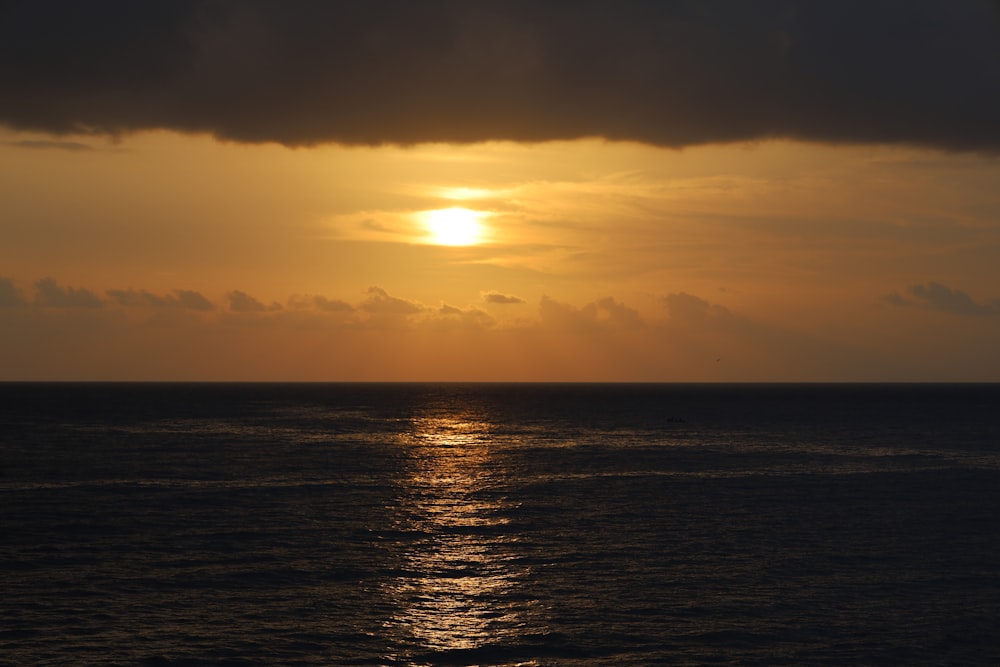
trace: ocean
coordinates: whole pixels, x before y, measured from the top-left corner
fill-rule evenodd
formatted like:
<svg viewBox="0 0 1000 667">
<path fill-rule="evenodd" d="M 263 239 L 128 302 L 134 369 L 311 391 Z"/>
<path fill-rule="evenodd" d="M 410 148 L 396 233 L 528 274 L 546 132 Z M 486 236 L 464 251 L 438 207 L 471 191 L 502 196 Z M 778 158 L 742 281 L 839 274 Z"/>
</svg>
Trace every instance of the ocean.
<svg viewBox="0 0 1000 667">
<path fill-rule="evenodd" d="M 0 383 L 0 665 L 1000 665 L 1000 385 L 64 384 Z"/>
</svg>

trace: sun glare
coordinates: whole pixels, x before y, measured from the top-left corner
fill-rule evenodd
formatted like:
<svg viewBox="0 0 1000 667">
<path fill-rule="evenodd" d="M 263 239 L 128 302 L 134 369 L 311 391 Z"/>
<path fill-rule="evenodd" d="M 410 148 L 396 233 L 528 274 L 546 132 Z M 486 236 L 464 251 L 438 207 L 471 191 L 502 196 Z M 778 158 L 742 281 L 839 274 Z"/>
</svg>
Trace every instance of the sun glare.
<svg viewBox="0 0 1000 667">
<path fill-rule="evenodd" d="M 459 207 L 445 209 L 433 210 L 423 214 L 424 222 L 431 239 L 432 243 L 440 245 L 461 246 L 473 245 L 481 241 L 483 229 L 480 221 L 487 213 Z"/>
</svg>

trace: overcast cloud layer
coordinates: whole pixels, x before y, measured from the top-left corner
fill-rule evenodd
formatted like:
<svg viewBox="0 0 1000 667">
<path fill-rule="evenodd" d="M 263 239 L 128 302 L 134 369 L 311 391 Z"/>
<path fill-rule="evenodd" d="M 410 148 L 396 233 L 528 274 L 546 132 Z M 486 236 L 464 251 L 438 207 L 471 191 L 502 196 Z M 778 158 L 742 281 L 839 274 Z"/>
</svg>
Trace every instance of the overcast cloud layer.
<svg viewBox="0 0 1000 667">
<path fill-rule="evenodd" d="M 117 133 L 154 128 L 211 133 L 223 139 L 301 145 L 328 142 L 363 144 L 505 140 L 534 141 L 595 136 L 673 146 L 782 137 L 831 142 L 907 143 L 948 149 L 998 151 L 1000 140 L 1000 4 L 991 0 L 812 0 L 604 2 L 467 2 L 367 0 L 363 2 L 184 2 L 12 0 L 0 4 L 0 122 L 17 129 L 56 133 Z"/>
</svg>

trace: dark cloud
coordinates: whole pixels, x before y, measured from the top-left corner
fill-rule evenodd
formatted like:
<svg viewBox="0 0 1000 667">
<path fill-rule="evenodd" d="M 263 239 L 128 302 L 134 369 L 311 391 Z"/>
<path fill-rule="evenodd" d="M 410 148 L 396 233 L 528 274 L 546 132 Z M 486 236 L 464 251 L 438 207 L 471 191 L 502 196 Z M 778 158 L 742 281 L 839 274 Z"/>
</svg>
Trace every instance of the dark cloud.
<svg viewBox="0 0 1000 667">
<path fill-rule="evenodd" d="M 337 299 L 328 299 L 322 296 L 317 296 L 312 300 L 317 309 L 328 312 L 350 312 L 354 310 L 352 306 L 344 301 Z"/>
<path fill-rule="evenodd" d="M 784 137 L 831 142 L 909 143 L 951 149 L 998 151 L 1000 139 L 1000 19 L 995 4 L 984 0 L 770 0 L 554 1 L 370 0 L 363 2 L 178 1 L 174 2 L 7 0 L 0 12 L 0 121 L 14 128 L 57 133 L 118 133 L 150 128 L 210 133 L 226 139 L 299 145 L 327 142 L 365 144 L 504 139 L 531 141 L 596 136 L 671 146 Z"/>
<path fill-rule="evenodd" d="M 22 307 L 28 304 L 22 291 L 9 279 L 0 277 L 0 308 L 5 308 Z"/>
<path fill-rule="evenodd" d="M 542 296 L 539 305 L 539 315 L 543 325 L 560 329 L 588 332 L 597 331 L 598 325 L 591 313 L 587 313 L 568 304 L 557 301 L 547 296 Z"/>
<path fill-rule="evenodd" d="M 18 148 L 35 149 L 53 149 L 71 151 L 89 151 L 94 150 L 92 146 L 83 143 L 70 141 L 34 140 L 24 140 L 20 141 L 12 141 L 2 142 L 6 145 Z"/>
<path fill-rule="evenodd" d="M 909 293 L 913 298 L 907 298 L 895 293 L 886 296 L 885 300 L 892 305 L 903 306 L 918 306 L 965 316 L 977 316 L 1000 315 L 1000 298 L 990 303 L 982 304 L 975 301 L 966 293 L 933 281 L 925 285 L 914 285 L 909 288 Z"/>
<path fill-rule="evenodd" d="M 289 306 L 294 309 L 305 310 L 315 310 L 328 313 L 351 313 L 356 309 L 348 303 L 339 299 L 328 299 L 327 297 L 319 295 L 295 295 L 289 298 Z"/>
<path fill-rule="evenodd" d="M 226 295 L 229 307 L 232 312 L 245 313 L 256 313 L 281 310 L 281 305 L 277 303 L 273 303 L 268 306 L 251 296 L 239 290 L 234 290 Z"/>
<path fill-rule="evenodd" d="M 468 328 L 479 328 L 493 326 L 496 322 L 494 318 L 487 313 L 474 307 L 466 310 L 443 303 L 438 312 L 443 320 L 449 323 L 458 323 Z"/>
<path fill-rule="evenodd" d="M 104 305 L 102 300 L 89 290 L 81 288 L 63 287 L 59 286 L 53 278 L 43 278 L 35 283 L 36 291 L 34 304 L 38 306 L 57 308 L 99 308 Z"/>
<path fill-rule="evenodd" d="M 597 317 L 605 318 L 608 322 L 627 329 L 635 329 L 642 328 L 644 324 L 637 311 L 624 305 L 615 301 L 613 297 L 606 297 L 595 302 L 587 307 L 593 310 Z"/>
<path fill-rule="evenodd" d="M 711 303 L 697 296 L 683 292 L 667 294 L 660 299 L 667 308 L 672 322 L 688 323 L 703 322 L 707 320 L 726 321 L 734 320 L 735 316 L 725 307 Z"/>
<path fill-rule="evenodd" d="M 637 311 L 624 305 L 609 297 L 590 303 L 578 309 L 568 304 L 559 302 L 547 296 L 542 296 L 539 308 L 540 317 L 544 325 L 580 331 L 596 331 L 608 325 L 621 328 L 632 329 L 641 329 L 644 325 Z"/>
<path fill-rule="evenodd" d="M 408 315 L 418 313 L 424 309 L 417 304 L 400 298 L 390 296 L 384 289 L 372 286 L 368 290 L 368 297 L 359 307 L 366 312 L 377 314 L 400 315 Z"/>
<path fill-rule="evenodd" d="M 495 304 L 500 304 L 504 305 L 511 304 L 521 304 L 525 302 L 524 300 L 516 296 L 503 294 L 496 292 L 486 292 L 482 295 L 485 302 Z"/>
<path fill-rule="evenodd" d="M 174 297 L 178 305 L 187 309 L 205 311 L 214 309 L 214 305 L 199 293 L 191 290 L 174 290 Z"/>
<path fill-rule="evenodd" d="M 208 311 L 214 308 L 213 304 L 198 292 L 190 290 L 174 290 L 172 294 L 163 296 L 156 295 L 145 290 L 109 290 L 105 293 L 114 301 L 124 306 L 131 307 L 178 308 L 201 311 Z"/>
<path fill-rule="evenodd" d="M 704 377 L 726 381 L 814 381 L 818 378 L 863 380 L 867 381 L 910 371 L 895 368 L 890 355 L 878 354 L 810 332 L 778 325 L 750 317 L 686 292 L 675 292 L 661 297 L 661 303 L 668 309 L 669 319 L 657 328 L 665 343 L 682 351 L 686 362 L 694 365 Z"/>
<path fill-rule="evenodd" d="M 894 292 L 883 297 L 884 301 L 892 305 L 897 306 L 906 306 L 913 305 L 913 302 L 903 297 L 899 294 Z"/>
</svg>

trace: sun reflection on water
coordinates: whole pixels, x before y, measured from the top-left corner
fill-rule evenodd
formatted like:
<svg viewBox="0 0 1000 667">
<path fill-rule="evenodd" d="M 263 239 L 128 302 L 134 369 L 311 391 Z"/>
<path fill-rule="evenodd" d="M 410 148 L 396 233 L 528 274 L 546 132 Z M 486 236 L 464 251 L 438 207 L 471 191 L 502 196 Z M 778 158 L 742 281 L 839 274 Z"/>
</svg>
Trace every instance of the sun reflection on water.
<svg viewBox="0 0 1000 667">
<path fill-rule="evenodd" d="M 518 560 L 516 536 L 508 528 L 509 514 L 515 503 L 500 491 L 506 472 L 490 438 L 490 424 L 462 415 L 414 419 L 412 431 L 405 436 L 402 448 L 410 466 L 401 484 L 396 528 L 403 537 L 399 544 L 401 562 L 399 575 L 389 583 L 389 594 L 397 608 L 384 627 L 411 654 L 433 655 L 454 651 L 490 651 L 490 647 L 509 646 L 528 633 L 532 624 L 529 599 L 522 590 L 530 569 Z M 534 661 L 504 664 L 533 665 Z"/>
</svg>

